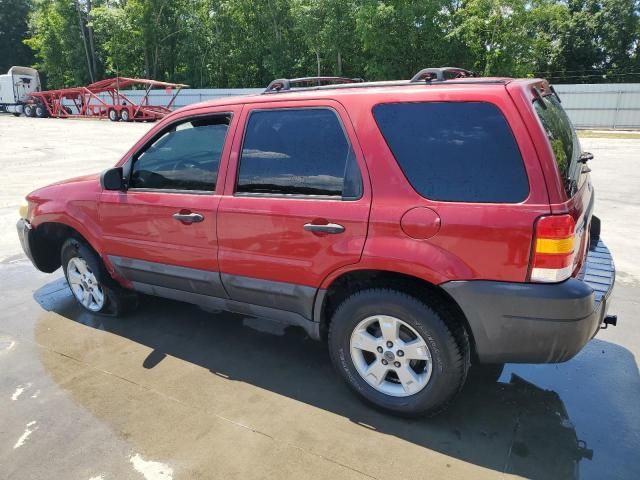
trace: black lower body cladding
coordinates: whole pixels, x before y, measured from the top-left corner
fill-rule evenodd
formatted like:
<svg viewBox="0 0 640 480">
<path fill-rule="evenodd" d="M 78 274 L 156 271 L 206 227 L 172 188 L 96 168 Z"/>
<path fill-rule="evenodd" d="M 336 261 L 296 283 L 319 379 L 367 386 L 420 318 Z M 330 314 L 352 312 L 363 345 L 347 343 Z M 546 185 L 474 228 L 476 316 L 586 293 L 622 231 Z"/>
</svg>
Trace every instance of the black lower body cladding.
<svg viewBox="0 0 640 480">
<path fill-rule="evenodd" d="M 607 248 L 601 240 L 597 240 L 589 251 L 584 265 L 578 277 L 556 284 L 518 283 L 487 281 L 452 281 L 441 285 L 458 304 L 466 316 L 473 335 L 477 357 L 481 363 L 554 363 L 566 361 L 575 356 L 598 331 L 607 311 L 609 297 L 615 281 L 615 269 L 612 258 Z"/>
</svg>

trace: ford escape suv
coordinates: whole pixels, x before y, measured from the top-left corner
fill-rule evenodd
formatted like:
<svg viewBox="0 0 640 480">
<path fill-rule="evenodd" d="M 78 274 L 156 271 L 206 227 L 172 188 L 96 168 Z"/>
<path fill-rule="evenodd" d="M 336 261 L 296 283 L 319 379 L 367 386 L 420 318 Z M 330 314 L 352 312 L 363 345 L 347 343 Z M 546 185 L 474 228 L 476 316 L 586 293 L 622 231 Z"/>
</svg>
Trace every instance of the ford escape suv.
<svg viewBox="0 0 640 480">
<path fill-rule="evenodd" d="M 160 296 L 300 326 L 312 337 L 327 342 L 332 362 L 349 386 L 374 405 L 405 416 L 440 412 L 474 372 L 495 369 L 506 362 L 547 363 L 566 361 L 576 355 L 603 325 L 616 323 L 606 311 L 614 281 L 613 260 L 600 238 L 600 222 L 593 215 L 594 193 L 589 174 L 590 154 L 584 152 L 553 88 L 541 79 L 482 78 L 462 69 L 424 69 L 411 80 L 368 83 L 344 78 L 275 79 L 262 95 L 221 99 L 181 108 L 153 127 L 111 170 L 46 186 L 29 194 L 17 229 L 25 252 L 39 270 L 51 273 L 61 266 L 71 290 L 81 306 L 94 313 L 117 315 L 133 304 L 138 293 Z"/>
</svg>

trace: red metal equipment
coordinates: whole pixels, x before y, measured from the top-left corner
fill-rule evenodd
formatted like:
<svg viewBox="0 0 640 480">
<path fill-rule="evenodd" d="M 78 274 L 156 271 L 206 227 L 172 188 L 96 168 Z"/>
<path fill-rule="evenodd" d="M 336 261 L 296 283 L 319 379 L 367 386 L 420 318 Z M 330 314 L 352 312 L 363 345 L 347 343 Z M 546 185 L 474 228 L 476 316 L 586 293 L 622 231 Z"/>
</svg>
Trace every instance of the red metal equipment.
<svg viewBox="0 0 640 480">
<path fill-rule="evenodd" d="M 99 81 L 87 86 L 44 91 L 32 93 L 28 102 L 36 107 L 41 106 L 45 108 L 33 108 L 34 116 L 44 117 L 49 116 L 57 118 L 89 117 L 108 118 L 113 121 L 154 121 L 162 118 L 169 113 L 180 90 L 189 85 L 163 82 L 154 80 L 122 77 L 117 77 Z M 174 92 L 166 105 L 149 105 L 149 93 L 154 88 L 162 88 L 168 93 Z M 144 86 L 144 95 L 138 103 L 121 91 L 132 86 Z"/>
</svg>

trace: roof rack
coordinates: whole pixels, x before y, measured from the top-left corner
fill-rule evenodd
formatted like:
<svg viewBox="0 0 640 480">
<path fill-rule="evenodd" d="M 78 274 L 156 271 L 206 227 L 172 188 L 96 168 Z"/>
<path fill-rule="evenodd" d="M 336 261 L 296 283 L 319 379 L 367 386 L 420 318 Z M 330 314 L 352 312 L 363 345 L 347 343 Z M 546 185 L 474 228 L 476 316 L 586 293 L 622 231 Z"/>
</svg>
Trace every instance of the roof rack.
<svg viewBox="0 0 640 480">
<path fill-rule="evenodd" d="M 427 82 L 438 81 L 447 81 L 446 74 L 452 75 L 453 79 L 476 77 L 480 77 L 479 73 L 457 67 L 442 67 L 440 68 L 426 68 L 421 70 L 411 78 L 410 83 L 415 83 L 423 81 Z"/>
<path fill-rule="evenodd" d="M 330 76 L 318 76 L 314 77 L 305 77 L 290 79 L 277 79 L 272 81 L 268 86 L 263 93 L 277 93 L 281 91 L 287 91 L 291 90 L 294 84 L 314 84 L 314 86 L 320 86 L 323 84 L 340 84 L 361 83 L 365 81 L 361 78 L 336 77 Z"/>
<path fill-rule="evenodd" d="M 333 89 L 354 89 L 380 87 L 388 87 L 428 85 L 440 83 L 453 84 L 506 84 L 512 79 L 506 78 L 483 77 L 476 72 L 456 67 L 444 67 L 440 68 L 428 68 L 421 70 L 410 80 L 399 80 L 367 82 L 360 78 L 332 77 L 307 77 L 292 79 L 274 79 L 262 93 L 266 94 Z M 293 84 L 297 84 L 296 88 L 292 88 Z"/>
</svg>

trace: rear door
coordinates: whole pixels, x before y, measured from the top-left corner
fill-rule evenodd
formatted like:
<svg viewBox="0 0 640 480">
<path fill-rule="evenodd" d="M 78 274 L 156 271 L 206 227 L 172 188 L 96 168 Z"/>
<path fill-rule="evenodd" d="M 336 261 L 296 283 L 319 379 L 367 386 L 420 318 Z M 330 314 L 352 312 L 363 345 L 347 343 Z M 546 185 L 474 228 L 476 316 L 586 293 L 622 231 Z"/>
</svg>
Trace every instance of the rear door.
<svg viewBox="0 0 640 480">
<path fill-rule="evenodd" d="M 292 311 L 310 318 L 314 296 L 323 279 L 334 269 L 359 262 L 366 238 L 371 195 L 365 164 L 352 127 L 344 109 L 338 102 L 328 101 L 280 102 L 276 104 L 257 104 L 245 106 L 240 121 L 243 129 L 235 138 L 224 195 L 220 203 L 218 217 L 219 261 L 223 284 L 230 297 L 235 300 Z"/>
<path fill-rule="evenodd" d="M 101 194 L 100 213 L 106 254 L 120 275 L 133 283 L 137 288 L 150 293 L 167 294 L 162 288 L 215 296 L 225 296 L 219 279 L 216 213 L 223 184 L 219 170 L 222 161 L 229 153 L 234 125 L 234 115 L 240 112 L 241 106 L 234 106 L 178 120 L 154 134 L 145 145 L 134 154 L 125 167 L 128 172 L 128 188 L 125 192 L 105 191 Z"/>
</svg>

